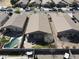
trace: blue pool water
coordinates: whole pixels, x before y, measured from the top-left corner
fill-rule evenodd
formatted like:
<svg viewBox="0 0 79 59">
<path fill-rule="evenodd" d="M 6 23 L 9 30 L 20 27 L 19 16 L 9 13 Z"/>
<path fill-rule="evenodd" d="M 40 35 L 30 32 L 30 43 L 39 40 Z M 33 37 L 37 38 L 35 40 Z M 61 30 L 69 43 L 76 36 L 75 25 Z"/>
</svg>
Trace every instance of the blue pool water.
<svg viewBox="0 0 79 59">
<path fill-rule="evenodd" d="M 13 48 L 17 46 L 19 42 L 19 39 L 16 37 L 12 39 L 11 42 L 8 43 L 4 45 L 4 48 Z"/>
</svg>

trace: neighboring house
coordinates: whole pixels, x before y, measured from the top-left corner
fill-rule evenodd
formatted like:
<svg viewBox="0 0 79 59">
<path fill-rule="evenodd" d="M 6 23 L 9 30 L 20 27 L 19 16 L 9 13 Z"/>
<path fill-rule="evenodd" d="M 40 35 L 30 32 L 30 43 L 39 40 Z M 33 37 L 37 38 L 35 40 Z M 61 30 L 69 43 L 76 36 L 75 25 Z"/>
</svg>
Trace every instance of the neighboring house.
<svg viewBox="0 0 79 59">
<path fill-rule="evenodd" d="M 16 6 L 24 8 L 25 6 L 26 8 L 26 5 L 31 1 L 29 0 L 21 0 L 17 2 L 16 5 Z"/>
<path fill-rule="evenodd" d="M 51 2 L 51 0 L 31 0 L 30 3 L 35 2 L 38 4 L 43 3 L 41 4 L 46 4 L 47 2 Z"/>
<path fill-rule="evenodd" d="M 69 4 L 71 4 L 76 0 L 63 0 Z"/>
<path fill-rule="evenodd" d="M 74 20 L 72 20 L 72 18 L 68 15 L 65 13 L 64 13 L 58 12 L 60 13 L 55 14 L 57 13 L 50 13 L 52 20 L 52 24 L 53 24 L 55 25 L 51 25 L 55 27 L 54 30 L 55 28 L 56 34 L 61 40 L 62 40 L 66 39 L 71 41 L 76 42 L 76 41 L 79 42 L 78 37 L 79 39 L 79 24 L 74 22 Z M 76 37 L 75 38 L 75 36 L 76 36 Z"/>
<path fill-rule="evenodd" d="M 77 12 L 73 14 L 75 18 L 79 21 L 79 12 L 78 14 Z"/>
<path fill-rule="evenodd" d="M 18 32 L 22 34 L 24 27 L 25 21 L 26 23 L 27 16 L 26 12 L 24 12 L 20 14 L 13 14 L 11 17 L 5 24 L 2 28 L 5 30 L 6 30 L 6 32 L 10 33 L 11 32 L 18 33 Z"/>
<path fill-rule="evenodd" d="M 47 41 L 52 42 L 53 41 L 53 37 L 50 26 L 47 15 L 43 13 L 39 12 L 32 14 L 29 18 L 29 19 L 27 26 L 26 31 L 25 33 L 28 39 L 28 40 L 32 40 L 36 42 L 45 42 L 43 41 L 47 42 L 45 41 L 49 42 Z"/>
<path fill-rule="evenodd" d="M 79 3 L 79 0 L 74 0 L 78 3 Z"/>
<path fill-rule="evenodd" d="M 51 0 L 42 0 L 42 4 L 47 4 L 47 2 L 51 2 Z"/>
<path fill-rule="evenodd" d="M 9 18 L 9 15 L 3 12 L 1 12 L 0 15 L 0 27 L 4 25 Z"/>
<path fill-rule="evenodd" d="M 73 42 L 79 42 L 78 38 L 79 40 L 79 19 L 78 19 L 73 16 L 73 18 L 72 18 L 68 15 L 65 13 L 64 16 L 69 25 L 73 28 L 72 29 L 70 32 L 72 33 L 68 34 L 71 36 L 69 38 L 73 40 Z"/>
<path fill-rule="evenodd" d="M 41 0 L 31 0 L 30 3 L 36 2 L 38 4 L 42 3 L 41 2 Z"/>
<path fill-rule="evenodd" d="M 60 3 L 67 5 L 71 4 L 75 1 L 73 0 L 52 0 L 56 3 L 54 4 L 62 4 Z"/>
<path fill-rule="evenodd" d="M 66 7 L 69 3 L 64 0 L 53 0 L 57 7 Z"/>
<path fill-rule="evenodd" d="M 52 19 L 52 26 L 56 27 L 54 28 L 56 32 L 57 37 L 58 35 L 58 33 L 72 29 L 72 27 L 70 26 L 62 15 L 62 13 L 50 13 L 50 15 Z M 53 24 L 54 24 L 54 25 L 53 26 Z"/>
<path fill-rule="evenodd" d="M 51 0 L 55 2 L 55 4 L 57 4 L 62 0 Z"/>
</svg>

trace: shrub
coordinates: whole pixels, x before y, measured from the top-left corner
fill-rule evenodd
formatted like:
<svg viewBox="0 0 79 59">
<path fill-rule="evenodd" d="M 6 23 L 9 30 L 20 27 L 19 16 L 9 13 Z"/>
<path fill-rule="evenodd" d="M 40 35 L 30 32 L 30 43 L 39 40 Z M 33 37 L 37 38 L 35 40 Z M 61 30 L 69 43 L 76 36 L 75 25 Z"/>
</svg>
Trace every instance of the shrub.
<svg viewBox="0 0 79 59">
<path fill-rule="evenodd" d="M 9 42 L 10 38 L 11 37 L 3 36 L 4 37 L 0 38 L 0 42 L 1 44 L 5 44 L 5 43 Z"/>
<path fill-rule="evenodd" d="M 18 8 L 17 7 L 15 13 L 21 14 L 20 13 L 20 9 Z"/>
<path fill-rule="evenodd" d="M 34 7 L 37 6 L 36 3 L 37 2 L 33 2 L 27 5 L 30 7 Z"/>
<path fill-rule="evenodd" d="M 56 48 L 56 45 L 54 43 L 53 45 L 49 44 L 49 48 Z"/>
<path fill-rule="evenodd" d="M 64 47 L 67 49 L 69 49 L 69 46 Z"/>
<path fill-rule="evenodd" d="M 36 45 L 31 48 L 33 48 L 37 49 L 44 48 L 48 48 L 48 46 L 46 45 Z"/>
</svg>

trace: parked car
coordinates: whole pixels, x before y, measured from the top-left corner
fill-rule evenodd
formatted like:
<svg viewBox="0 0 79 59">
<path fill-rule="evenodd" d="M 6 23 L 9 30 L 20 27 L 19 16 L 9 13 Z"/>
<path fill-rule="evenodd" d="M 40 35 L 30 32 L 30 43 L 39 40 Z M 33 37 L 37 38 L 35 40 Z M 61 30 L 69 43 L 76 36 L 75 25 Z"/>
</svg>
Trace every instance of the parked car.
<svg viewBox="0 0 79 59">
<path fill-rule="evenodd" d="M 25 11 L 31 11 L 33 9 L 29 8 L 25 8 Z"/>
</svg>

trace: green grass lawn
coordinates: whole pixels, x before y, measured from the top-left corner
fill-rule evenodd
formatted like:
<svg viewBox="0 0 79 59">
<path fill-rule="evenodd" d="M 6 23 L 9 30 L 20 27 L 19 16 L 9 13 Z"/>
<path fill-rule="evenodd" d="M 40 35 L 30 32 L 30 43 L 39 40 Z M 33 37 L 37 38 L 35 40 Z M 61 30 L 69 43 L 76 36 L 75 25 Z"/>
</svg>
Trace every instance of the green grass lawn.
<svg viewBox="0 0 79 59">
<path fill-rule="evenodd" d="M 31 48 L 34 48 L 38 49 L 43 48 L 48 48 L 48 46 L 46 45 L 36 45 Z"/>
<path fill-rule="evenodd" d="M 32 48 L 38 49 L 43 48 L 56 48 L 56 46 L 54 45 L 49 44 L 45 45 L 34 45 Z"/>
</svg>

